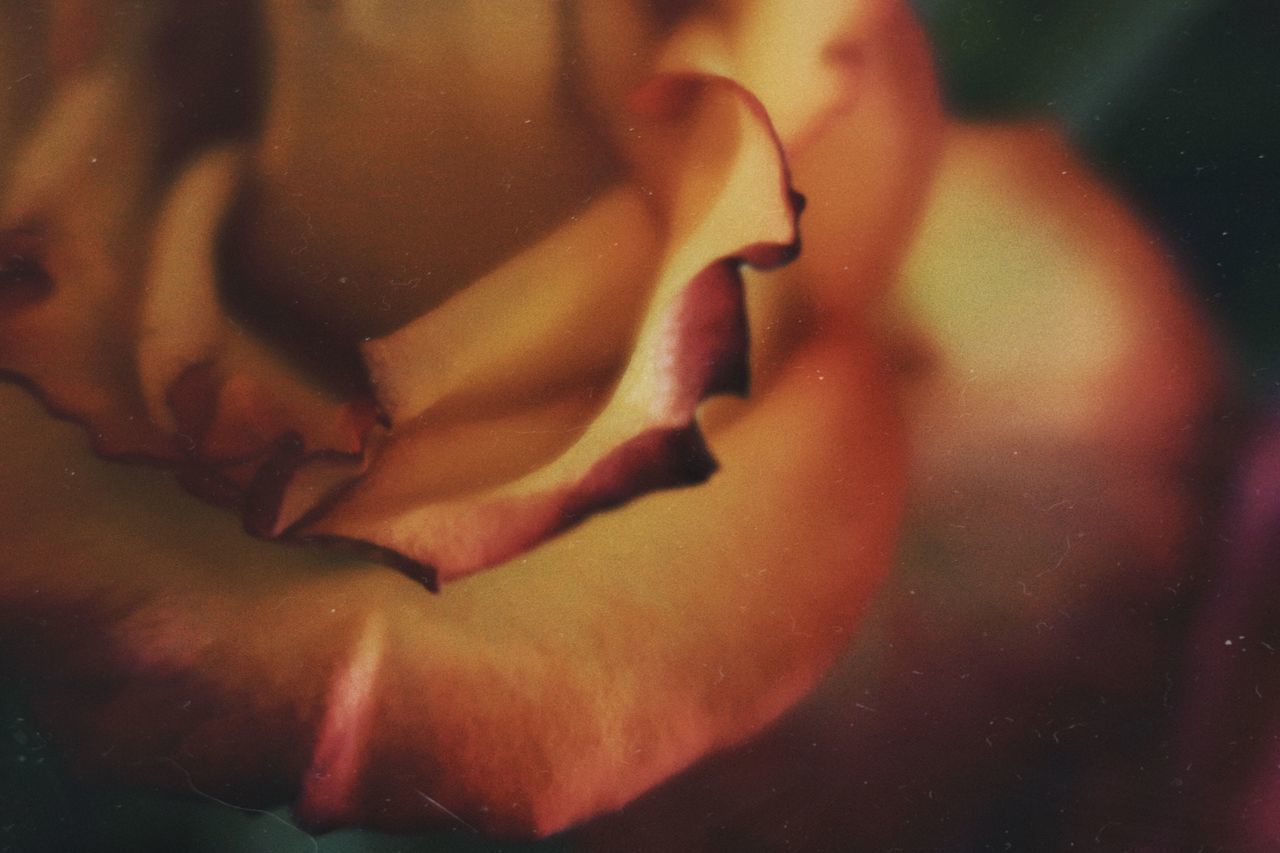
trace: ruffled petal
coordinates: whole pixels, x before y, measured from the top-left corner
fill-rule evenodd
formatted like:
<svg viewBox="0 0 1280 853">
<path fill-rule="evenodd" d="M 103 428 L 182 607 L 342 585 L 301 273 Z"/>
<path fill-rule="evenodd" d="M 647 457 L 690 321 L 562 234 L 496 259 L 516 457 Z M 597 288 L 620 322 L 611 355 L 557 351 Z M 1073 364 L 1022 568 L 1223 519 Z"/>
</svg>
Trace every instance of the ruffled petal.
<svg viewBox="0 0 1280 853">
<path fill-rule="evenodd" d="M 375 415 L 373 404 L 347 400 L 326 391 L 289 362 L 288 358 L 229 316 L 219 299 L 216 264 L 218 231 L 241 174 L 238 151 L 218 150 L 203 155 L 179 178 L 153 226 L 138 353 L 140 378 L 153 420 L 172 429 L 196 428 L 183 436 L 192 443 L 191 456 L 213 463 L 257 457 L 283 435 L 294 432 L 307 450 L 359 455 Z M 188 396 L 181 393 L 183 384 L 201 386 Z"/>
<path fill-rule="evenodd" d="M 89 173 L 75 148 L 104 143 L 136 89 L 122 85 L 86 108 L 73 85 L 65 96 L 75 135 L 65 119 L 32 143 L 33 175 L 48 174 L 47 185 L 28 179 L 16 189 L 18 201 L 39 207 L 77 179 L 135 216 L 116 236 L 130 256 L 100 259 L 98 299 L 121 314 L 110 321 L 81 302 L 73 310 L 100 326 L 97 352 L 33 377 L 33 362 L 52 364 L 34 340 L 52 335 L 57 316 L 28 336 L 13 335 L 13 370 L 41 388 L 72 380 L 82 387 L 56 393 L 96 430 L 125 432 L 132 421 L 146 422 L 147 456 L 176 466 L 184 485 L 213 502 L 240 509 L 251 533 L 352 543 L 429 583 L 499 563 L 596 513 L 655 489 L 704 481 L 716 467 L 693 419 L 699 403 L 712 393 L 745 392 L 747 335 L 739 267 L 772 267 L 795 254 L 797 208 L 778 139 L 760 102 L 735 82 L 699 71 L 662 74 L 631 97 L 632 123 L 619 141 L 633 181 L 592 204 L 584 217 L 390 336 L 368 341 L 363 350 L 374 396 L 322 387 L 314 366 L 305 367 L 230 312 L 221 282 L 221 244 L 242 188 L 245 158 L 236 148 L 212 148 L 183 169 L 154 209 Z M 96 292 L 79 269 L 33 267 L 26 244 L 9 250 L 14 270 L 38 270 L 30 286 L 70 298 Z M 360 15 L 335 29 L 325 16 L 279 11 L 293 31 L 342 42 L 371 25 Z M 474 434 L 501 424 L 538 437 L 496 454 Z M 86 229 L 66 242 L 73 253 L 91 248 L 97 235 Z M 287 118 L 295 86 L 285 81 L 274 96 Z M 124 147 L 145 168 L 148 151 L 141 143 Z M 84 348 L 86 335 L 76 333 L 54 346 Z M 113 376 L 98 375 L 93 364 L 118 362 Z M 290 146 L 278 139 L 266 147 L 276 159 Z M 75 212 L 62 212 L 55 223 L 74 222 Z"/>
<path fill-rule="evenodd" d="M 251 531 L 268 532 L 280 517 L 284 489 L 302 466 L 317 467 L 298 488 L 314 500 L 363 471 L 365 445 L 380 416 L 372 399 L 328 390 L 275 347 L 229 315 L 218 292 L 217 241 L 232 195 L 240 184 L 242 155 L 232 148 L 205 153 L 178 178 L 154 223 L 145 279 L 137 357 L 141 385 L 152 420 L 174 433 L 181 444 L 183 481 L 201 495 L 213 488 L 230 493 L 214 500 L 241 506 Z"/>
<path fill-rule="evenodd" d="M 95 446 L 106 455 L 173 458 L 168 438 L 150 422 L 136 383 L 129 345 L 140 295 L 125 273 L 136 251 L 129 238 L 145 199 L 147 149 L 136 133 L 147 124 L 144 109 L 131 103 L 131 86 L 124 75 L 78 78 L 64 89 L 21 150 L 10 174 L 0 222 L 0 250 L 4 255 L 3 301 L 0 305 L 0 370 L 34 388 L 55 412 L 89 425 Z"/>
<path fill-rule="evenodd" d="M 607 402 L 578 438 L 550 463 L 517 479 L 480 492 L 431 501 L 412 460 L 430 454 L 430 430 L 391 436 L 382 461 L 318 518 L 293 531 L 293 535 L 368 542 L 411 559 L 446 579 L 497 564 L 598 512 L 653 489 L 702 482 L 715 467 L 693 419 L 697 406 L 708 394 L 745 390 L 747 337 L 738 269 L 744 262 L 767 267 L 789 258 L 796 239 L 796 211 L 779 145 L 758 101 L 724 78 L 662 77 L 635 97 L 650 124 L 636 129 L 647 163 L 663 163 L 671 183 L 652 190 L 668 201 L 670 240 L 656 275 L 658 282 L 629 361 Z M 436 395 L 452 391 L 451 378 L 419 370 L 414 350 L 451 343 L 431 336 L 433 318 L 426 317 L 421 328 L 408 327 L 389 340 L 368 345 L 378 389 L 387 388 L 392 412 L 403 417 L 421 413 Z M 487 360 L 529 356 L 526 348 L 509 355 L 496 351 L 471 362 L 464 349 L 460 365 L 485 367 Z M 537 291 L 537 280 L 518 282 L 518 288 Z M 520 347 L 520 323 L 513 344 Z"/>
<path fill-rule="evenodd" d="M 353 473 L 378 413 L 372 401 L 343 399 L 321 389 L 260 338 L 233 322 L 217 295 L 215 246 L 227 202 L 240 177 L 239 157 L 232 149 L 209 152 L 183 173 L 153 215 L 149 147 L 140 133 L 136 84 L 127 77 L 99 74 L 77 77 L 64 88 L 12 171 L 4 214 L 5 287 L 0 312 L 0 369 L 38 393 L 51 410 L 88 426 L 96 449 L 105 456 L 142 459 L 173 466 L 192 490 L 223 503 L 274 516 L 275 481 L 311 458 L 347 457 Z"/>
</svg>

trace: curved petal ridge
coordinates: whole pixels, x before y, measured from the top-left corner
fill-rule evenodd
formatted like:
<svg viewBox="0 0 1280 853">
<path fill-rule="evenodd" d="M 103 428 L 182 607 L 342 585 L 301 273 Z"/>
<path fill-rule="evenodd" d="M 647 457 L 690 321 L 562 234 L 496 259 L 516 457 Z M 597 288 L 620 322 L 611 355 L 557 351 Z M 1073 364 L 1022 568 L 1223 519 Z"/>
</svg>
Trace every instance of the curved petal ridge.
<svg viewBox="0 0 1280 853">
<path fill-rule="evenodd" d="M 551 463 L 497 487 L 443 501 L 419 501 L 403 489 L 398 468 L 373 469 L 323 516 L 290 532 L 298 537 L 333 537 L 371 543 L 406 556 L 445 580 L 490 567 L 583 520 L 592 513 L 658 488 L 702 482 L 715 468 L 694 421 L 697 407 L 708 394 L 746 390 L 746 332 L 739 271 L 742 265 L 769 266 L 790 259 L 796 247 L 798 202 L 791 190 L 781 145 L 759 101 L 732 81 L 710 75 L 674 75 L 656 78 L 634 98 L 638 114 L 654 124 L 640 129 L 640 144 L 669 152 L 701 133 L 729 134 L 726 145 L 689 147 L 658 194 L 673 201 L 668 217 L 675 233 L 661 262 L 653 295 L 629 360 L 607 403 L 578 439 Z M 725 152 L 730 156 L 720 165 L 721 183 L 707 186 L 705 151 Z"/>
</svg>

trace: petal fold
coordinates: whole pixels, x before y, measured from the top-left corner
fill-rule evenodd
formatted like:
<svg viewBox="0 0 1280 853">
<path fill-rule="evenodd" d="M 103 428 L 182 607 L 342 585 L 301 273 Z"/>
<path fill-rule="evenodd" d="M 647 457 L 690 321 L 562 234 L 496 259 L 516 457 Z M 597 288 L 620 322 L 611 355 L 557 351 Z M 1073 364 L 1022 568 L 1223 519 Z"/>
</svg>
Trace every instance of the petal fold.
<svg viewBox="0 0 1280 853">
<path fill-rule="evenodd" d="M 697 433 L 694 417 L 699 403 L 712 392 L 745 389 L 747 338 L 739 269 L 745 263 L 766 267 L 789 259 L 796 241 L 796 208 L 779 142 L 758 100 L 729 80 L 706 76 L 661 77 L 637 94 L 637 146 L 643 149 L 647 163 L 663 163 L 654 192 L 669 202 L 666 224 L 672 231 L 656 274 L 657 283 L 628 362 L 604 406 L 576 440 L 550 463 L 516 479 L 482 491 L 435 502 L 405 489 L 406 467 L 385 464 L 368 472 L 323 515 L 290 534 L 364 541 L 401 554 L 448 580 L 506 560 L 597 512 L 657 488 L 701 482 L 714 468 Z M 417 335 L 411 328 L 398 340 L 369 345 L 378 365 L 405 364 L 404 352 L 389 360 L 384 353 Z M 393 413 L 424 408 L 424 398 L 401 389 L 391 402 Z M 412 442 L 429 440 L 429 433 L 410 434 L 394 452 L 418 456 Z M 537 282 L 522 282 L 519 287 L 537 290 Z"/>
</svg>

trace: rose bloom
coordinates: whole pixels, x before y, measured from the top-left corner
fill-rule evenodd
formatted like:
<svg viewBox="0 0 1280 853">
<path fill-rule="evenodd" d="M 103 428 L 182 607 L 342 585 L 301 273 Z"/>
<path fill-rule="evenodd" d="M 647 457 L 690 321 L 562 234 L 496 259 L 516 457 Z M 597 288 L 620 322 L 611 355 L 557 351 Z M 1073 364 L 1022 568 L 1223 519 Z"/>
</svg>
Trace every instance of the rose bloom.
<svg viewBox="0 0 1280 853">
<path fill-rule="evenodd" d="M 1109 796 L 1136 784 L 1121 768 L 1080 764 L 1086 738 L 1121 751 L 1133 738 L 1124 725 L 1166 687 L 1171 616 L 1204 529 L 1197 476 L 1220 395 L 1215 351 L 1158 243 L 1045 125 L 966 127 L 943 115 L 924 36 L 905 3 L 886 0 L 658 0 L 407 3 L 363 0 L 135 4 L 53 0 L 5 7 L 6 63 L 38 71 L 4 103 L 0 367 L 14 382 L 3 390 L 0 608 L 8 659 L 29 685 L 37 715 L 77 774 L 192 792 L 250 807 L 289 803 L 304 826 L 413 830 L 459 823 L 498 835 L 546 835 L 643 800 L 584 829 L 582 842 L 674 848 L 923 844 L 980 819 L 997 794 L 1054 760 L 1089 779 L 1090 796 L 1065 820 L 1095 833 Z"/>
</svg>

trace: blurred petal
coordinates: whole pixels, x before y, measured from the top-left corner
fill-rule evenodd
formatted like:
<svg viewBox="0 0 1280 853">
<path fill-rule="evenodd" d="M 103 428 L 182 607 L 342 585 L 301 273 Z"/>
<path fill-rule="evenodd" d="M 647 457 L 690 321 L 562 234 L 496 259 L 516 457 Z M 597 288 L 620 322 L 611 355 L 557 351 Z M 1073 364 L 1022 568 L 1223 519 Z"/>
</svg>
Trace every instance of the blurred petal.
<svg viewBox="0 0 1280 853">
<path fill-rule="evenodd" d="M 928 428 L 918 435 L 920 457 L 935 476 L 973 466 L 989 468 L 991 447 L 1026 452 L 1031 444 L 1067 448 L 1084 443 L 1106 453 L 1112 475 L 1095 485 L 1123 511 L 1118 516 L 1146 557 L 1160 564 L 1177 564 L 1192 511 L 1182 471 L 1204 437 L 1199 427 L 1214 396 L 1220 363 L 1198 315 L 1183 295 L 1177 274 L 1156 241 L 1099 183 L 1050 127 L 953 128 L 934 197 L 905 271 L 908 314 L 924 328 L 940 365 L 919 398 Z M 1022 466 L 1011 457 L 1009 473 L 1014 476 Z"/>
<path fill-rule="evenodd" d="M 123 272 L 137 248 L 129 241 L 146 189 L 146 146 L 137 139 L 136 130 L 146 127 L 146 112 L 132 103 L 128 75 L 110 74 L 73 80 L 61 92 L 20 151 L 11 171 L 0 217 L 0 249 L 5 255 L 4 303 L 0 307 L 0 370 L 35 385 L 52 410 L 91 425 L 96 446 L 106 454 L 171 456 L 165 437 L 150 425 L 133 374 L 127 330 L 133 326 L 140 293 Z"/>
<path fill-rule="evenodd" d="M 1201 314 L 1156 236 L 1075 156 L 1059 133 L 1043 125 L 952 128 L 940 175 L 904 271 L 903 303 L 931 366 L 908 390 L 915 448 L 905 558 L 912 569 L 886 600 L 897 665 L 908 671 L 975 673 L 957 694 L 920 699 L 927 713 L 968 737 L 950 739 L 952 760 L 936 777 L 957 793 L 950 814 L 1017 783 L 1040 766 L 1075 766 L 1087 743 L 1092 755 L 1124 756 L 1152 733 L 1168 688 L 1182 588 L 1203 551 L 1222 426 L 1218 419 L 1227 399 L 1224 364 Z M 1091 839 L 1116 808 L 1105 765 L 1079 769 L 1088 779 L 1064 821 Z M 988 729 L 1008 717 L 1016 721 L 994 736 Z"/>
</svg>

